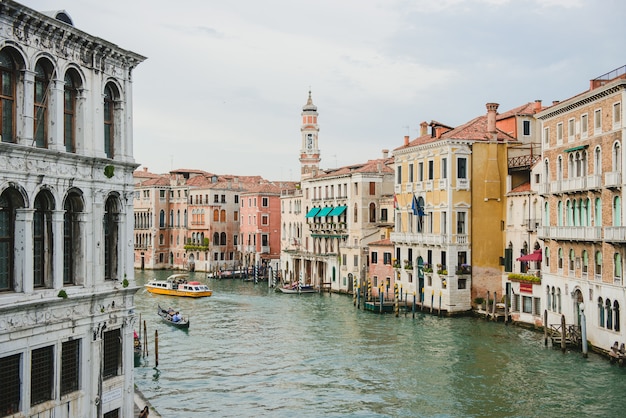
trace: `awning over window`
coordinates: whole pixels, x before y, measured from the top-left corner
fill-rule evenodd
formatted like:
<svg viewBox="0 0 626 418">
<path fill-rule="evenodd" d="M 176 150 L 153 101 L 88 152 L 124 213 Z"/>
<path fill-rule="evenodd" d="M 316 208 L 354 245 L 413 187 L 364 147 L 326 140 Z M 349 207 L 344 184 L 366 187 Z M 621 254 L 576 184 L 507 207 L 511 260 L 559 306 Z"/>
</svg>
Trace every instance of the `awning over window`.
<svg viewBox="0 0 626 418">
<path fill-rule="evenodd" d="M 344 206 L 337 206 L 339 207 L 335 207 L 328 215 L 329 216 L 338 216 L 342 214 L 346 209 L 348 207 Z"/>
<path fill-rule="evenodd" d="M 307 218 L 314 217 L 320 210 L 320 208 L 313 208 L 309 210 L 309 212 L 304 216 Z"/>
<path fill-rule="evenodd" d="M 527 254 L 517 258 L 517 261 L 533 261 L 537 262 L 538 261 L 542 261 L 542 251 L 543 250 L 539 249 L 532 252 L 534 253 Z"/>
<path fill-rule="evenodd" d="M 586 144 L 587 145 L 582 145 L 570 148 L 564 150 L 564 152 L 571 152 L 580 150 L 585 149 L 589 146 Z"/>
<path fill-rule="evenodd" d="M 333 209 L 333 207 L 324 207 L 326 208 L 322 208 L 317 214 L 316 217 L 323 217 L 328 216 L 328 215 Z"/>
</svg>

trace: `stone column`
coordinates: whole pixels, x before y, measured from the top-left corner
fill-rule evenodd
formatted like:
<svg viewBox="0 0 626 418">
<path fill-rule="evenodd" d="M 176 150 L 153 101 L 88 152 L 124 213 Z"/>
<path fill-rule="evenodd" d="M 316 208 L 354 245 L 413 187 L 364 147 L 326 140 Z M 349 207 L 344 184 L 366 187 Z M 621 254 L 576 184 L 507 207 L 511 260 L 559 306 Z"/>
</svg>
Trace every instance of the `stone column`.
<svg viewBox="0 0 626 418">
<path fill-rule="evenodd" d="M 63 287 L 64 257 L 64 218 L 65 210 L 54 210 L 52 213 L 53 246 L 52 253 L 52 287 L 55 289 L 59 289 Z"/>
<path fill-rule="evenodd" d="M 15 288 L 16 292 L 32 293 L 34 289 L 33 276 L 33 224 L 34 209 L 26 208 L 16 209 L 16 216 L 14 236 L 15 237 L 14 256 Z"/>
</svg>

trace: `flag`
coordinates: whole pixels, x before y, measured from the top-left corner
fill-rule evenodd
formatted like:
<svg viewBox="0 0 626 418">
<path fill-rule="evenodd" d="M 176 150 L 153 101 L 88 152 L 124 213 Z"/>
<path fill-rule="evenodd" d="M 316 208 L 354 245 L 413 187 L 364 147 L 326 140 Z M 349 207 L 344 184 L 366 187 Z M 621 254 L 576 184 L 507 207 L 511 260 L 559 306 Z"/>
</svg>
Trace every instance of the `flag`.
<svg viewBox="0 0 626 418">
<path fill-rule="evenodd" d="M 413 194 L 412 203 L 412 211 L 413 215 L 417 216 L 418 214 L 418 203 L 415 194 Z"/>
<path fill-rule="evenodd" d="M 399 207 L 397 199 L 397 195 L 394 194 L 394 208 L 395 210 L 399 210 Z"/>
</svg>

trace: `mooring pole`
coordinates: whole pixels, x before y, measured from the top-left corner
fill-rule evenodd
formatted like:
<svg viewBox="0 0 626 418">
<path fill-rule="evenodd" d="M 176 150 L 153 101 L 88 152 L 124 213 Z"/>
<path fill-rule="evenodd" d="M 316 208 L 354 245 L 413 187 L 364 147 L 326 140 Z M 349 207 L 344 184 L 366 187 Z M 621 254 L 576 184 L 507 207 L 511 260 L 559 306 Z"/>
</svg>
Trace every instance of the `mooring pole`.
<svg viewBox="0 0 626 418">
<path fill-rule="evenodd" d="M 158 330 L 155 330 L 155 367 L 158 367 Z"/>
<path fill-rule="evenodd" d="M 587 347 L 586 324 L 586 317 L 584 311 L 584 303 L 581 302 L 579 305 L 580 311 L 580 320 L 582 345 L 582 349 L 583 357 L 587 358 L 588 354 L 587 353 L 588 347 Z"/>
<path fill-rule="evenodd" d="M 562 352 L 566 352 L 566 322 L 564 314 L 562 314 L 561 321 L 561 348 Z"/>
<path fill-rule="evenodd" d="M 547 310 L 548 309 L 544 310 L 544 321 L 543 319 L 544 325 L 544 345 L 547 346 L 548 344 L 548 314 Z"/>
</svg>

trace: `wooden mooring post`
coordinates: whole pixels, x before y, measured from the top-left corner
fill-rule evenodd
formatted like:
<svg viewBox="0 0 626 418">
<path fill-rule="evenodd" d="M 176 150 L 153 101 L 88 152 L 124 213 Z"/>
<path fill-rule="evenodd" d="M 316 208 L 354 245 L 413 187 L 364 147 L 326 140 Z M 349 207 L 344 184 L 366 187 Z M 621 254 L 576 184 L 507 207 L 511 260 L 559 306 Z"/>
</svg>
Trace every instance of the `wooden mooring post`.
<svg viewBox="0 0 626 418">
<path fill-rule="evenodd" d="M 155 330 L 155 367 L 158 367 L 158 330 Z"/>
<path fill-rule="evenodd" d="M 544 345 L 547 346 L 548 344 L 548 313 L 547 308 L 544 312 L 543 324 L 544 328 Z"/>
<path fill-rule="evenodd" d="M 562 314 L 561 321 L 561 348 L 562 352 L 566 352 L 566 342 L 567 344 L 566 337 L 567 337 L 566 332 L 566 320 L 564 314 Z"/>
</svg>

